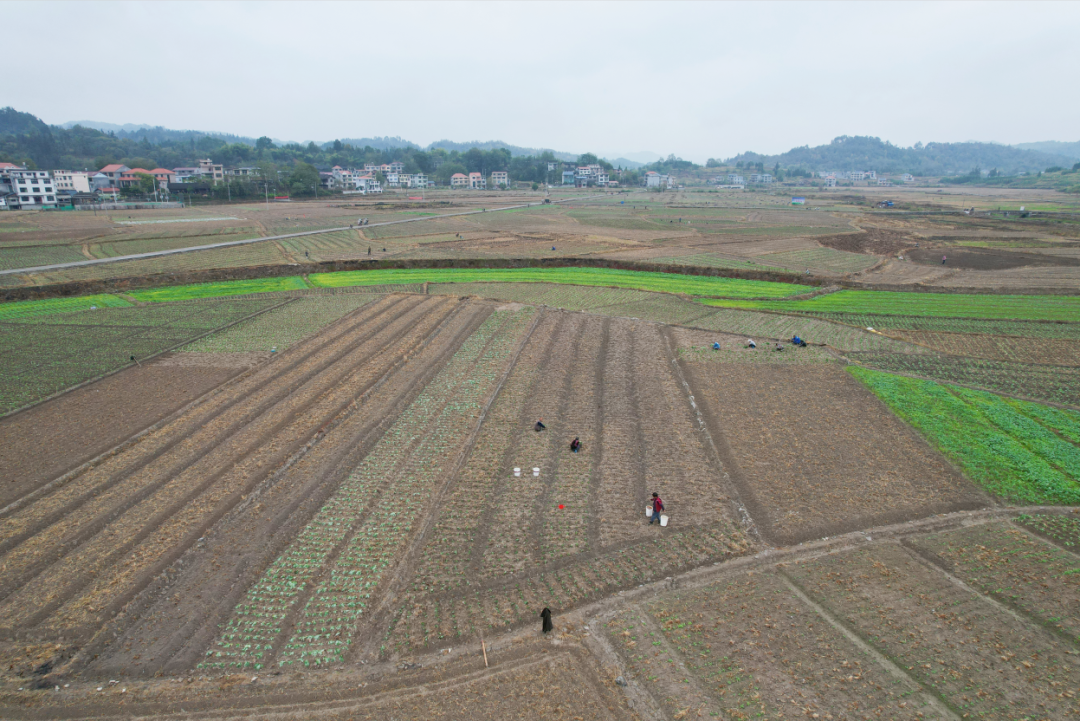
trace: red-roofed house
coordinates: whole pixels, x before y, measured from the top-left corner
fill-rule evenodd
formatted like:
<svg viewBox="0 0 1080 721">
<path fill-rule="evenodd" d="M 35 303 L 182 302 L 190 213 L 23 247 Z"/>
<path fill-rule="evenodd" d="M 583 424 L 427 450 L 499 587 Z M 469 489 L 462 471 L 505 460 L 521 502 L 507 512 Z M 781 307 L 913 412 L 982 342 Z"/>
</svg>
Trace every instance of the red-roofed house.
<svg viewBox="0 0 1080 721">
<path fill-rule="evenodd" d="M 161 189 L 167 189 L 170 182 L 175 182 L 174 179 L 176 175 L 172 170 L 158 167 L 148 173 L 153 176 L 158 183 Z"/>
<path fill-rule="evenodd" d="M 450 179 L 450 184 L 451 188 L 464 188 L 468 186 L 469 177 L 460 173 L 454 173 Z"/>
<path fill-rule="evenodd" d="M 6 162 L 0 162 L 0 172 L 11 170 L 23 170 L 26 168 L 24 166 L 20 166 L 12 163 Z"/>
<path fill-rule="evenodd" d="M 102 168 L 99 172 L 107 176 L 114 187 L 118 186 L 121 175 L 132 170 L 123 164 L 111 164 Z"/>
<path fill-rule="evenodd" d="M 121 175 L 117 184 L 121 188 L 133 187 L 138 184 L 139 180 L 138 175 L 151 175 L 150 171 L 140 168 L 136 168 L 122 174 Z"/>
<path fill-rule="evenodd" d="M 468 187 L 471 189 L 486 189 L 486 181 L 482 173 L 476 172 L 471 172 L 468 178 L 469 183 Z"/>
</svg>

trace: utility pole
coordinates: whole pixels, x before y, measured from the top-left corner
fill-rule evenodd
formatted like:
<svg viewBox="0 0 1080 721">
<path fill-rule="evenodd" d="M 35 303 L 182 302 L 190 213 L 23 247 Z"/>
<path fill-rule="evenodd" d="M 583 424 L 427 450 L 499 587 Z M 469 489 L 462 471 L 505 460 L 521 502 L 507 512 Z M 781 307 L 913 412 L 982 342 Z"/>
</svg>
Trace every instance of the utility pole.
<svg viewBox="0 0 1080 721">
<path fill-rule="evenodd" d="M 266 201 L 266 207 L 267 211 L 269 210 L 268 197 L 268 185 L 267 181 L 264 180 L 264 190 Z"/>
</svg>

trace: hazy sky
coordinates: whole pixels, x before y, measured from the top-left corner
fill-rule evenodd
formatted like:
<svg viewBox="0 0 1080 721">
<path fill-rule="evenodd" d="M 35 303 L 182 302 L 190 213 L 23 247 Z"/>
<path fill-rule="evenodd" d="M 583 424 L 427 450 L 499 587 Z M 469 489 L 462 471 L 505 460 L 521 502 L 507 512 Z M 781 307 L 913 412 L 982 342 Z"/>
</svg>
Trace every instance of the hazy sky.
<svg viewBox="0 0 1080 721">
<path fill-rule="evenodd" d="M 1079 51 L 1080 3 L 870 3 L 567 3 L 319 3 L 5 2 L 2 7 L 8 42 L 0 101 L 52 123 L 86 119 L 116 123 L 138 123 L 300 140 L 392 135 L 424 144 L 437 140 L 491 140 L 575 152 L 624 153 L 647 150 L 699 161 L 749 150 L 768 153 L 827 142 L 837 135 L 874 135 L 906 147 L 918 141 L 1080 141 Z"/>
</svg>

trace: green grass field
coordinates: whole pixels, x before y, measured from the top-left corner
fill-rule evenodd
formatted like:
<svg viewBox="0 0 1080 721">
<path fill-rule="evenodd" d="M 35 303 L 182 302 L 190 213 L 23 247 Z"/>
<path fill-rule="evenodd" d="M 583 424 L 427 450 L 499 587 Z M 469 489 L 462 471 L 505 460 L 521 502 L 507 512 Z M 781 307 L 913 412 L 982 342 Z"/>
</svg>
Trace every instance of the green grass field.
<svg viewBox="0 0 1080 721">
<path fill-rule="evenodd" d="M 872 391 L 898 415 L 917 429 L 939 450 L 959 466 L 967 476 L 991 493 L 1012 503 L 1031 504 L 1080 504 L 1080 447 L 1066 439 L 1080 424 L 1080 414 L 1007 398 L 990 393 L 899 376 L 857 367 L 849 367 L 849 371 Z"/>
<path fill-rule="evenodd" d="M 779 301 L 705 300 L 705 304 L 746 309 L 794 312 L 864 313 L 862 314 L 996 319 L 1005 320 L 1043 320 L 1076 321 L 1080 316 L 1080 297 L 1033 295 L 982 295 L 846 290 L 805 300 L 791 301 Z"/>
<path fill-rule="evenodd" d="M 419 269 L 356 271 L 310 275 L 309 280 L 315 287 L 339 287 L 404 283 L 464 283 L 489 282 L 552 283 L 585 286 L 604 286 L 709 297 L 746 298 L 774 297 L 779 298 L 811 292 L 813 287 L 792 284 L 713 277 L 689 276 L 676 274 L 585 268 L 565 268 L 527 269 Z"/>
</svg>

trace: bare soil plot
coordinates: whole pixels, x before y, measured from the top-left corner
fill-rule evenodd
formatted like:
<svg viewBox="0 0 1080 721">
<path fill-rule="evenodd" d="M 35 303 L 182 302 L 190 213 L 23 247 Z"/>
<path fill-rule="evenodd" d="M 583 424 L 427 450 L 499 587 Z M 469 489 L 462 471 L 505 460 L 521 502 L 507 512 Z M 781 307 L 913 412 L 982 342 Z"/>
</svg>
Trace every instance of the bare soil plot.
<svg viewBox="0 0 1080 721">
<path fill-rule="evenodd" d="M 1080 664 L 1073 644 L 986 601 L 949 580 L 941 571 L 920 561 L 902 547 L 892 544 L 839 554 L 789 566 L 786 572 L 810 597 L 959 714 L 987 718 L 1069 718 L 1080 714 L 1080 695 L 1074 692 L 1080 680 Z"/>
<path fill-rule="evenodd" d="M 243 370 L 234 364 L 205 365 L 198 367 L 178 367 L 159 361 L 133 367 L 16 415 L 0 420 L 0 478 L 5 479 L 0 488 L 0 507 L 115 446 L 184 406 Z"/>
<path fill-rule="evenodd" d="M 1080 643 L 1080 558 L 1037 538 L 1009 523 L 995 523 L 941 533 L 914 537 L 905 543 L 982 593 L 1018 610 L 1035 622 L 1060 631 L 1065 637 Z"/>
<path fill-rule="evenodd" d="M 681 712 L 684 717 L 765 718 L 819 718 L 854 719 L 873 718 L 914 719 L 938 716 L 914 681 L 886 670 L 794 594 L 788 585 L 773 572 L 742 573 L 697 590 L 669 593 L 649 603 L 623 611 L 603 626 L 627 666 L 631 679 L 647 688 L 670 718 Z"/>
<path fill-rule="evenodd" d="M 941 248 L 921 248 L 906 251 L 907 255 L 913 262 L 932 265 L 941 265 L 942 256 L 946 257 L 946 266 L 950 267 L 977 270 L 1003 270 L 1022 267 L 1040 266 L 1061 267 L 1073 267 L 1080 266 L 1080 259 L 1061 255 L 1048 255 L 1040 253 L 1027 253 L 1016 250 L 1006 250 L 990 248 L 963 248 L 951 247 L 943 251 Z"/>
<path fill-rule="evenodd" d="M 683 367 L 717 441 L 729 450 L 722 456 L 763 534 L 777 542 L 787 544 L 879 524 L 985 505 L 988 500 L 938 454 L 837 364 L 795 365 L 682 362 Z"/>
</svg>

